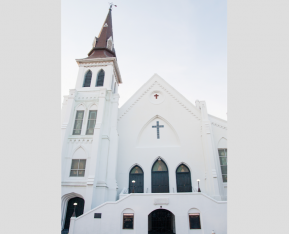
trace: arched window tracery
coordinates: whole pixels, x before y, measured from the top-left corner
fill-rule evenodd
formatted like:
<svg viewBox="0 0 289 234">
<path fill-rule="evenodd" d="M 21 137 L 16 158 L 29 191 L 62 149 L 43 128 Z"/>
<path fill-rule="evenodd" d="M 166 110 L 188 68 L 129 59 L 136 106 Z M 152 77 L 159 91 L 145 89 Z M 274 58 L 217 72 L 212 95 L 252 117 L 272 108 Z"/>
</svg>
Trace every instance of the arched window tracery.
<svg viewBox="0 0 289 234">
<path fill-rule="evenodd" d="M 167 166 L 164 161 L 159 158 L 159 159 L 156 160 L 152 168 L 151 174 L 152 182 L 152 193 L 169 193 L 169 181 L 168 170 Z"/>
<path fill-rule="evenodd" d="M 91 81 L 92 73 L 90 69 L 85 75 L 84 82 L 83 83 L 83 87 L 90 87 L 91 83 Z"/>
<path fill-rule="evenodd" d="M 139 166 L 137 165 L 131 169 L 129 177 L 129 193 L 143 193 L 144 191 L 144 174 L 142 168 Z M 134 180 L 134 184 L 133 182 Z"/>
<path fill-rule="evenodd" d="M 191 177 L 190 171 L 188 167 L 186 165 L 182 164 L 177 168 L 176 172 L 177 190 L 177 192 L 192 192 Z"/>
<path fill-rule="evenodd" d="M 100 87 L 103 86 L 104 82 L 105 73 L 103 69 L 101 69 L 98 74 L 97 76 L 96 87 Z"/>
</svg>

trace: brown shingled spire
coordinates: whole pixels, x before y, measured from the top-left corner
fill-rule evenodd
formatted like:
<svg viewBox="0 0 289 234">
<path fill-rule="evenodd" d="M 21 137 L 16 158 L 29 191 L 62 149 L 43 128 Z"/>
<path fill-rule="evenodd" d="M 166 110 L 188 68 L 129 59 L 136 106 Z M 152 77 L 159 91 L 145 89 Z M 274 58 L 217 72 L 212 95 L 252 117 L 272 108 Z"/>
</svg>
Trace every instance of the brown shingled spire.
<svg viewBox="0 0 289 234">
<path fill-rule="evenodd" d="M 88 53 L 89 58 L 99 58 L 112 57 L 116 57 L 115 52 L 113 46 L 113 34 L 112 27 L 111 6 L 108 13 L 108 14 L 100 32 L 97 39 L 96 37 L 95 40 L 92 50 Z"/>
</svg>

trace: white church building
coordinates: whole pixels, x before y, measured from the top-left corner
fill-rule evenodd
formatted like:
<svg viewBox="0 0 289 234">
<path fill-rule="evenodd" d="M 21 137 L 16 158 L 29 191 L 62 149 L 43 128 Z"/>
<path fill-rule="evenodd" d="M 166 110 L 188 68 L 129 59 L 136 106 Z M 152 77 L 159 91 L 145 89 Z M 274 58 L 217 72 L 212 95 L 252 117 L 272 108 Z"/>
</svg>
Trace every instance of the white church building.
<svg viewBox="0 0 289 234">
<path fill-rule="evenodd" d="M 194 105 L 156 73 L 119 109 L 119 101 L 118 86 L 123 83 L 114 48 L 111 9 L 110 9 L 98 37 L 94 39 L 93 46 L 86 59 L 76 59 L 79 69 L 75 89 L 70 90 L 68 95 L 64 97 L 61 124 L 62 139 L 61 218 L 61 232 L 72 234 L 170 234 L 227 234 L 227 121 L 208 114 L 206 102 L 196 100 Z"/>
</svg>

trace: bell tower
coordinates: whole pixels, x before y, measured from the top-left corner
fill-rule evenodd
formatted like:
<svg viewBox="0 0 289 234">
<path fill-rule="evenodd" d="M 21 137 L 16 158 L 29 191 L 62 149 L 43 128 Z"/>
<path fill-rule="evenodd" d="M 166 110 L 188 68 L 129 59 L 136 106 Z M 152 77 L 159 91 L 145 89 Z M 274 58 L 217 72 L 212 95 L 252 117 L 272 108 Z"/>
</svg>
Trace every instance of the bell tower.
<svg viewBox="0 0 289 234">
<path fill-rule="evenodd" d="M 65 96 L 62 108 L 62 190 L 66 193 L 70 192 L 81 195 L 85 201 L 84 213 L 99 205 L 107 201 L 115 201 L 117 197 L 117 192 L 116 169 L 118 144 L 117 121 L 119 94 L 118 96 L 118 87 L 122 82 L 117 60 L 114 46 L 112 22 L 112 6 L 111 6 L 98 36 L 93 39 L 92 49 L 88 52 L 88 57 L 81 59 L 75 59 L 79 67 L 75 89 L 71 90 L 69 95 Z M 80 160 L 78 165 L 76 160 Z"/>
</svg>

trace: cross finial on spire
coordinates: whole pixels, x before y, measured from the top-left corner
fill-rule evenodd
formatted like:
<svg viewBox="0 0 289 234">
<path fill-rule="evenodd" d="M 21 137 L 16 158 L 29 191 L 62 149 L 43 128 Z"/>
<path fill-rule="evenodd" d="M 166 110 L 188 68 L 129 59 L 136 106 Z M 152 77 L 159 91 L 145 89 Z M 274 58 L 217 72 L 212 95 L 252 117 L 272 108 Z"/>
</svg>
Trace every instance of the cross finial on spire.
<svg viewBox="0 0 289 234">
<path fill-rule="evenodd" d="M 115 7 L 117 7 L 117 5 L 114 5 L 112 2 L 108 3 L 110 4 L 110 8 L 108 9 L 112 10 L 113 5 Z"/>
</svg>

